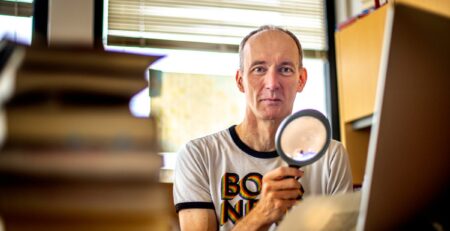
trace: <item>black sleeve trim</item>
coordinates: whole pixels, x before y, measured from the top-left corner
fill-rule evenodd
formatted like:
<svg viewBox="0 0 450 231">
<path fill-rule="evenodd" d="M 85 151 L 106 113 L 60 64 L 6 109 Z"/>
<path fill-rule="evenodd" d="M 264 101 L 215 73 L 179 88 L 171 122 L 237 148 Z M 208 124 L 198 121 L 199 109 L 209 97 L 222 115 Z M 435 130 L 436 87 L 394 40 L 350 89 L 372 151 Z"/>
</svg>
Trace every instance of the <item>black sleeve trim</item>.
<svg viewBox="0 0 450 231">
<path fill-rule="evenodd" d="M 181 210 L 186 209 L 197 208 L 212 209 L 214 210 L 215 208 L 213 203 L 211 202 L 185 202 L 183 203 L 179 203 L 175 205 L 175 208 L 177 213 Z"/>
</svg>

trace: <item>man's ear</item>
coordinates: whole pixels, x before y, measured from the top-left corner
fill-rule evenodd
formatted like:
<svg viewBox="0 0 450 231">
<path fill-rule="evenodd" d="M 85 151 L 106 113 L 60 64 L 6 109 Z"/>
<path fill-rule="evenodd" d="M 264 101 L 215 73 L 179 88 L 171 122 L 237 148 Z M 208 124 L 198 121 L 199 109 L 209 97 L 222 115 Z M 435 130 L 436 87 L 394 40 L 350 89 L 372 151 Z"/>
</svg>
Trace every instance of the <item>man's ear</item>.
<svg viewBox="0 0 450 231">
<path fill-rule="evenodd" d="M 239 68 L 236 72 L 235 81 L 236 79 L 236 84 L 239 90 L 244 93 L 244 88 L 242 82 L 243 79 L 241 70 Z"/>
<path fill-rule="evenodd" d="M 299 77 L 298 77 L 299 79 L 297 87 L 297 92 L 302 92 L 307 81 L 307 72 L 306 68 L 301 68 L 299 73 Z"/>
</svg>

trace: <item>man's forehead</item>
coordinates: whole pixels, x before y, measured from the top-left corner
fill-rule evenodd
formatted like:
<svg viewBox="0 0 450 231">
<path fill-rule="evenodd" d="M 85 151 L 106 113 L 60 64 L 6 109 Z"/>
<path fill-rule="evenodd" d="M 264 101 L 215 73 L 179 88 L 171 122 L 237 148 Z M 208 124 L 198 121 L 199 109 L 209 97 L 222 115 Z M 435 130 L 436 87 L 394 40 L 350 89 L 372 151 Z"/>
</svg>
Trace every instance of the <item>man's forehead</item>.
<svg viewBox="0 0 450 231">
<path fill-rule="evenodd" d="M 287 34 L 281 31 L 277 30 L 266 30 L 257 33 L 249 38 L 243 49 L 246 63 L 256 61 L 253 59 L 260 59 L 265 56 L 269 54 L 272 56 L 284 56 L 279 58 L 287 59 L 297 59 L 292 61 L 298 63 L 299 59 L 299 55 L 297 51 L 297 46 L 294 40 Z M 288 62 L 289 60 L 283 60 Z"/>
<path fill-rule="evenodd" d="M 286 40 L 286 42 L 290 40 L 293 43 L 295 43 L 291 37 L 287 34 L 284 32 L 278 30 L 270 29 L 268 30 L 260 31 L 249 38 L 244 48 L 255 43 L 266 43 L 275 40 Z"/>
</svg>

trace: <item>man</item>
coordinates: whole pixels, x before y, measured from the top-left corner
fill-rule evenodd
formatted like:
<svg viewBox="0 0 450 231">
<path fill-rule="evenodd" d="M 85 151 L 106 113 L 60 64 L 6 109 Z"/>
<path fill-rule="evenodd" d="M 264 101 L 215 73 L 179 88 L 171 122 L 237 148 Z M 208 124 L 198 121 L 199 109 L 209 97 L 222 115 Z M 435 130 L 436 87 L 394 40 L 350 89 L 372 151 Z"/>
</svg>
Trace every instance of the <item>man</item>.
<svg viewBox="0 0 450 231">
<path fill-rule="evenodd" d="M 297 38 L 290 32 L 279 27 L 263 26 L 246 36 L 240 44 L 240 67 L 236 75 L 237 88 L 246 95 L 246 108 L 244 120 L 238 125 L 211 135 L 191 141 L 180 150 L 175 170 L 174 191 L 174 199 L 182 230 L 266 230 L 280 221 L 288 209 L 294 205 L 303 188 L 305 196 L 317 194 L 332 194 L 352 191 L 352 180 L 348 158 L 346 152 L 340 143 L 332 141 L 326 154 L 315 163 L 301 169 L 289 168 L 275 152 L 274 138 L 277 129 L 282 120 L 292 113 L 293 104 L 297 93 L 301 92 L 307 80 L 307 71 L 302 65 L 302 50 Z"/>
</svg>

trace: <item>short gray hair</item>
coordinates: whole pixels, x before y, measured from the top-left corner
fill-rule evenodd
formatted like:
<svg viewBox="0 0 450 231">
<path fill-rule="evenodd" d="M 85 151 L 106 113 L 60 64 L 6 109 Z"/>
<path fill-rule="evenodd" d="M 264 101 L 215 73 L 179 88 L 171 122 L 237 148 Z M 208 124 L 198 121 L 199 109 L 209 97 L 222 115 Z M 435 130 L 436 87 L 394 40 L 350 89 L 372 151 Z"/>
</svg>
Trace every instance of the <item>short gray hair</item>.
<svg viewBox="0 0 450 231">
<path fill-rule="evenodd" d="M 283 32 L 291 37 L 294 41 L 296 43 L 299 55 L 299 63 L 300 67 L 304 67 L 303 66 L 302 62 L 303 56 L 302 48 L 300 42 L 296 36 L 290 31 L 281 27 L 270 25 L 265 25 L 261 26 L 257 29 L 252 31 L 247 35 L 244 37 L 240 44 L 239 49 L 240 69 L 243 70 L 244 55 L 243 52 L 244 47 L 249 39 L 254 35 L 260 32 L 265 31 L 271 30 L 275 30 Z"/>
</svg>

